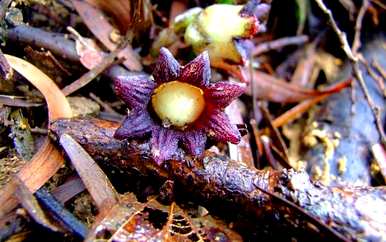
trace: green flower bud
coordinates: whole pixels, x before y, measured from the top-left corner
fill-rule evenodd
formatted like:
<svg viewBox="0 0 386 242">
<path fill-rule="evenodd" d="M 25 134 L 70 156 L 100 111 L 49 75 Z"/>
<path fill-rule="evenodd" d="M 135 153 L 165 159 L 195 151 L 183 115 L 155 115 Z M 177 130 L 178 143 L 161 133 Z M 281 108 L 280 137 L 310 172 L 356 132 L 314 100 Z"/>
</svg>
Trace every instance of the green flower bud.
<svg viewBox="0 0 386 242">
<path fill-rule="evenodd" d="M 241 5 L 215 4 L 208 7 L 203 10 L 199 8 L 192 9 L 176 17 L 174 25 L 175 32 L 185 29 L 184 38 L 186 43 L 191 45 L 195 53 L 199 53 L 207 49 L 212 62 L 225 61 L 240 64 L 244 63 L 244 59 L 237 46 L 236 39 L 242 39 L 251 38 L 259 31 L 259 23 L 257 19 L 251 11 L 245 9 L 246 6 Z"/>
</svg>

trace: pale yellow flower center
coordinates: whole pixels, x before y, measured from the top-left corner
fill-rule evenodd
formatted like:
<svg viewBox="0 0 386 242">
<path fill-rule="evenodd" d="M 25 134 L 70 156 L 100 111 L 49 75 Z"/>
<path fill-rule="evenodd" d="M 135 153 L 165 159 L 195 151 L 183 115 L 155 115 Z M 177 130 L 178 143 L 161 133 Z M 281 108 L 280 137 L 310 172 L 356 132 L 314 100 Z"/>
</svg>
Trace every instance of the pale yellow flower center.
<svg viewBox="0 0 386 242">
<path fill-rule="evenodd" d="M 171 125 L 179 128 L 183 128 L 197 120 L 203 111 L 205 106 L 205 102 L 202 89 L 189 84 L 177 81 L 171 81 L 173 82 L 168 82 L 161 85 L 155 90 L 152 96 L 152 103 L 153 109 L 166 127 Z"/>
</svg>

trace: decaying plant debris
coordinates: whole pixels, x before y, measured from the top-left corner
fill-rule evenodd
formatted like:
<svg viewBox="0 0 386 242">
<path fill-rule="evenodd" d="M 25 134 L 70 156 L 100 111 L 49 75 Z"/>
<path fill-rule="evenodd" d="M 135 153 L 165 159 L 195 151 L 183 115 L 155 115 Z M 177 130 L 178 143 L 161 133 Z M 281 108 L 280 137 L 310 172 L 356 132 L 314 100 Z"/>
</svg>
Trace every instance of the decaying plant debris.
<svg viewBox="0 0 386 242">
<path fill-rule="evenodd" d="M 77 119 L 73 120 L 59 120 L 52 124 L 52 131 L 58 139 L 64 134 L 70 135 L 82 145 L 92 157 L 107 166 L 114 166 L 127 171 L 139 170 L 143 175 L 152 175 L 162 180 L 171 179 L 175 181 L 177 188 L 184 196 L 188 196 L 203 204 L 214 204 L 222 200 L 221 206 L 232 207 L 237 204 L 235 209 L 250 215 L 261 222 L 265 221 L 282 226 L 310 230 L 315 229 L 315 224 L 308 229 L 307 225 L 314 222 L 308 218 L 307 223 L 301 224 L 305 221 L 295 219 L 301 213 L 270 194 L 287 199 L 293 202 L 314 216 L 329 224 L 334 229 L 348 239 L 361 238 L 365 239 L 376 238 L 385 238 L 386 225 L 379 216 L 385 212 L 386 192 L 385 188 L 353 187 L 327 187 L 310 181 L 308 176 L 304 173 L 285 170 L 281 171 L 268 170 L 260 171 L 240 164 L 220 155 L 208 152 L 202 160 L 194 160 L 181 154 L 183 161 L 171 161 L 162 168 L 155 165 L 151 158 L 149 143 L 137 141 L 128 142 L 116 141 L 112 142 L 112 136 L 117 127 L 117 123 L 94 119 Z M 330 231 L 326 232 L 324 227 L 316 227 L 317 231 L 324 231 L 318 236 L 328 236 L 323 238 L 336 239 Z M 372 210 L 377 206 L 377 211 Z"/>
<path fill-rule="evenodd" d="M 102 1 L 98 0 L 44 0 L 20 1 L 2 0 L 0 6 L 0 241 L 53 239 L 61 241 L 310 241 L 386 241 L 386 159 L 385 113 L 386 48 L 384 34 L 386 6 L 379 0 L 312 1 L 246 0 L 180 0 L 170 1 L 148 0 L 131 1 L 127 0 Z"/>
</svg>

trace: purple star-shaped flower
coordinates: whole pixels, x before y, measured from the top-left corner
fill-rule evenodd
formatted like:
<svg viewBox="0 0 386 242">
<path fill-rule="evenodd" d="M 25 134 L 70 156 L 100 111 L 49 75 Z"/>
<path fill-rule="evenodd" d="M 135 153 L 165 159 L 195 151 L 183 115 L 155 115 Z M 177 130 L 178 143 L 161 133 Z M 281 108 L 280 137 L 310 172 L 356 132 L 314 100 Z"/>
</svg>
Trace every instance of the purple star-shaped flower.
<svg viewBox="0 0 386 242">
<path fill-rule="evenodd" d="M 224 81 L 220 82 L 210 83 L 211 73 L 208 53 L 204 52 L 185 66 L 181 66 L 167 48 L 161 48 L 160 53 L 153 72 L 154 81 L 146 75 L 120 76 L 114 82 L 116 94 L 131 108 L 130 112 L 113 136 L 118 139 L 140 138 L 151 132 L 151 150 L 154 160 L 159 164 L 166 160 L 173 158 L 180 143 L 192 155 L 199 156 L 204 152 L 207 136 L 213 137 L 216 141 L 238 143 L 241 135 L 235 125 L 231 124 L 223 109 L 245 91 L 245 87 L 237 83 Z"/>
</svg>

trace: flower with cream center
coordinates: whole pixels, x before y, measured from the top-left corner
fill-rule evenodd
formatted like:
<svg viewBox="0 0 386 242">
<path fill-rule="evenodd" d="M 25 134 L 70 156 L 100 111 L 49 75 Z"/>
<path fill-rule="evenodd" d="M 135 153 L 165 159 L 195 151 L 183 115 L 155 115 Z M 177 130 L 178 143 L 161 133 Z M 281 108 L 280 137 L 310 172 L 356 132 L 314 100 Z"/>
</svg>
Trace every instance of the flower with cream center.
<svg viewBox="0 0 386 242">
<path fill-rule="evenodd" d="M 147 134 L 151 134 L 150 138 L 151 152 L 155 161 L 160 164 L 165 160 L 175 157 L 180 143 L 191 155 L 199 156 L 203 153 L 208 135 L 219 142 L 227 142 L 238 143 L 241 135 L 235 125 L 231 124 L 223 109 L 244 92 L 245 87 L 237 83 L 223 81 L 210 84 L 210 66 L 208 53 L 204 52 L 185 66 L 180 66 L 169 51 L 165 48 L 161 48 L 159 57 L 153 72 L 154 79 L 144 74 L 133 74 L 129 76 L 121 76 L 114 81 L 115 92 L 130 107 L 130 112 L 119 128 L 115 132 L 114 137 L 118 139 L 145 138 Z"/>
<path fill-rule="evenodd" d="M 205 99 L 204 101 L 203 91 L 199 88 L 189 84 L 177 81 L 174 81 L 163 84 L 155 90 L 152 99 L 152 105 L 154 110 L 165 126 L 172 125 L 176 127 L 183 128 L 187 125 L 192 123 L 198 119 L 204 109 L 205 105 Z"/>
<path fill-rule="evenodd" d="M 178 33 L 183 32 L 185 43 L 192 46 L 194 52 L 199 53 L 208 49 L 212 64 L 223 61 L 242 64 L 248 59 L 249 47 L 248 39 L 252 38 L 259 32 L 264 29 L 264 25 L 258 19 L 267 14 L 270 5 L 256 1 L 250 1 L 244 5 L 222 4 L 214 4 L 209 6 L 204 9 L 197 7 L 184 12 L 175 18 L 173 24 L 173 30 Z"/>
</svg>

